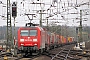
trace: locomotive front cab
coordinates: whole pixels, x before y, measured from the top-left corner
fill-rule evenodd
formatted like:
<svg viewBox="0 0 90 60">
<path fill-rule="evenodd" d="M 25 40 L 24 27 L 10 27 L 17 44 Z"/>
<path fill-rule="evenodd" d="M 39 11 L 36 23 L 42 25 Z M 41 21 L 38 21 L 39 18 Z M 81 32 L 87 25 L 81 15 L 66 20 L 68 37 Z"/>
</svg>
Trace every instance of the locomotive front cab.
<svg viewBox="0 0 90 60">
<path fill-rule="evenodd" d="M 38 50 L 38 39 L 37 35 L 38 31 L 37 29 L 23 28 L 19 30 L 18 35 L 18 47 L 20 51 L 25 52 L 33 52 L 37 50 Z"/>
</svg>

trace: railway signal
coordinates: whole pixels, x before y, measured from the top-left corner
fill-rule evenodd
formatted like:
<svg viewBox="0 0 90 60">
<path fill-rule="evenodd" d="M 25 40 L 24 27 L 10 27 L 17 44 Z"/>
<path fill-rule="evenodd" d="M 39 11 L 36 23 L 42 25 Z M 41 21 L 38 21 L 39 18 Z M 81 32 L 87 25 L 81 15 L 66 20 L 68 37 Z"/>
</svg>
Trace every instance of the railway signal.
<svg viewBox="0 0 90 60">
<path fill-rule="evenodd" d="M 14 17 L 14 19 L 17 15 L 17 6 L 16 2 L 13 2 L 12 7 L 12 17 Z"/>
</svg>

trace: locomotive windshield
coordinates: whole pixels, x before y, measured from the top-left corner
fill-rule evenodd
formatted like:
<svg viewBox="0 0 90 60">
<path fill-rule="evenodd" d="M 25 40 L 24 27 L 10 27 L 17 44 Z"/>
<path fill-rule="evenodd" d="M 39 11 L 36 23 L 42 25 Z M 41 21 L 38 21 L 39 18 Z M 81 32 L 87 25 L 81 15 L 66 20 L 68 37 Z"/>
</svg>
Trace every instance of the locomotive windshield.
<svg viewBox="0 0 90 60">
<path fill-rule="evenodd" d="M 36 36 L 37 34 L 37 30 L 30 30 L 30 32 L 29 36 Z"/>
<path fill-rule="evenodd" d="M 21 36 L 36 36 L 37 34 L 37 30 L 21 30 Z"/>
<path fill-rule="evenodd" d="M 28 32 L 30 31 L 26 30 L 21 30 L 21 36 L 28 36 Z"/>
</svg>

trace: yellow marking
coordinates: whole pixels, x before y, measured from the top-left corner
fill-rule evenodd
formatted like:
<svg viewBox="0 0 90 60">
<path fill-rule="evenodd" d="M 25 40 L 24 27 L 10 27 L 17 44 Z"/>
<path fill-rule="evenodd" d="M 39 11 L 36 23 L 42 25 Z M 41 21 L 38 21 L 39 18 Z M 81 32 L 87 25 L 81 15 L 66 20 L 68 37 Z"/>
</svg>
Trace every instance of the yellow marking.
<svg viewBox="0 0 90 60">
<path fill-rule="evenodd" d="M 9 48 L 7 51 L 8 52 L 10 52 Z"/>
<path fill-rule="evenodd" d="M 8 60 L 8 58 L 5 54 L 4 59 L 4 60 Z"/>
<path fill-rule="evenodd" d="M 85 54 L 86 54 L 86 52 L 82 52 Z"/>
</svg>

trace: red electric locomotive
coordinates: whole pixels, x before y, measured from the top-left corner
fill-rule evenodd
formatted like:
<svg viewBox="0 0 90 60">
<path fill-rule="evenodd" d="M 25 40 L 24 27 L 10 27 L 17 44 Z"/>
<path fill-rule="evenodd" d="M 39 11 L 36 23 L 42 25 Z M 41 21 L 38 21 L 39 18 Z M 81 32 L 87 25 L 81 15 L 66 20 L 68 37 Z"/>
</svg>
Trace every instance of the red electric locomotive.
<svg viewBox="0 0 90 60">
<path fill-rule="evenodd" d="M 20 52 L 29 53 L 27 52 L 33 53 L 39 51 L 39 52 L 43 52 L 45 49 L 45 42 L 48 38 L 47 37 L 46 31 L 41 27 L 35 26 L 31 26 L 33 27 L 23 27 L 19 28 L 18 33 L 18 49 Z"/>
<path fill-rule="evenodd" d="M 65 37 L 60 35 L 58 35 L 54 33 L 52 33 L 48 31 L 44 28 L 37 26 L 32 26 L 28 27 L 22 27 L 18 29 L 18 51 L 26 54 L 31 53 L 29 54 L 36 53 L 42 53 L 43 51 L 51 49 L 59 46 L 67 43 L 67 41 Z"/>
</svg>

